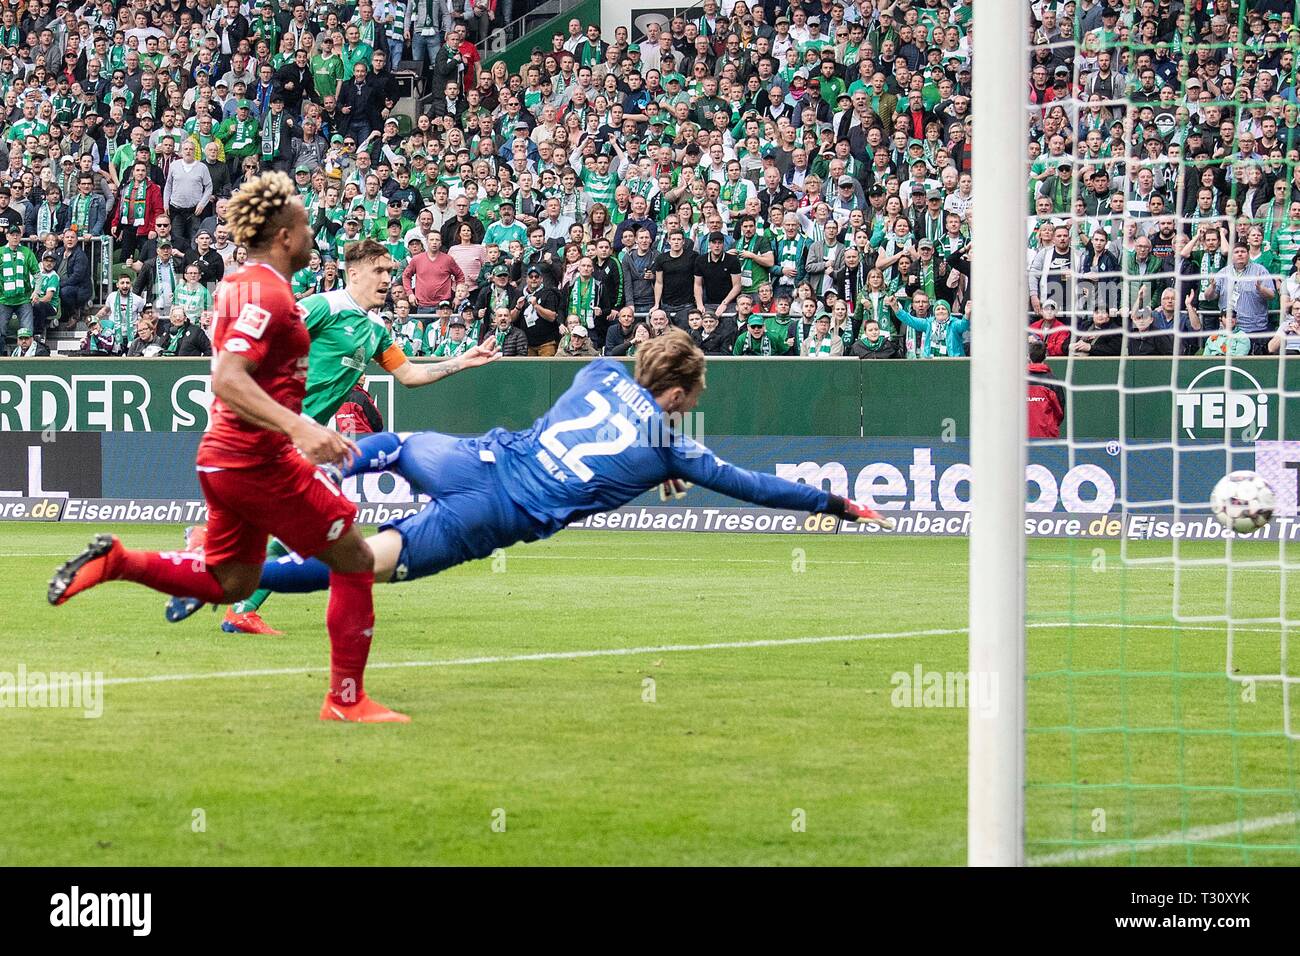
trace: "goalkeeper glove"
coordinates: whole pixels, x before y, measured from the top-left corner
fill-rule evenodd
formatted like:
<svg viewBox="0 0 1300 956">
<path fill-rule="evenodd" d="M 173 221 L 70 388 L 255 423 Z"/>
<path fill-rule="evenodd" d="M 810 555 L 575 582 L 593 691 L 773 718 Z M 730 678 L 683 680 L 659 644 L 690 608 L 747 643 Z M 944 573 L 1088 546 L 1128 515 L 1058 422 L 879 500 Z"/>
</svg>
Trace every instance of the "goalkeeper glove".
<svg viewBox="0 0 1300 956">
<path fill-rule="evenodd" d="M 678 500 L 684 498 L 688 489 L 694 486 L 683 479 L 670 478 L 661 483 L 658 488 L 661 501 Z"/>
<path fill-rule="evenodd" d="M 830 495 L 830 504 L 826 512 L 848 521 L 864 524 L 874 525 L 887 529 L 892 529 L 895 525 L 895 519 L 883 516 L 871 508 L 855 501 L 835 495 Z"/>
</svg>

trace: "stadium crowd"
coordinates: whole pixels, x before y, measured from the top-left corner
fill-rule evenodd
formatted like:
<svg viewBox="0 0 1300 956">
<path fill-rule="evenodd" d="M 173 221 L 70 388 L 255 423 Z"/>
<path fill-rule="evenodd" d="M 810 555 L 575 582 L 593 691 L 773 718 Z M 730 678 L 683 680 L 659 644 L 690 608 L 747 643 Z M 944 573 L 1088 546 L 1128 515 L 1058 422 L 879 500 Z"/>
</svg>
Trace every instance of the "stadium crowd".
<svg viewBox="0 0 1300 956">
<path fill-rule="evenodd" d="M 407 355 L 449 358 L 492 336 L 505 355 L 628 355 L 673 324 L 689 331 L 708 355 L 891 358 L 955 357 L 971 352 L 971 4 L 962 0 L 707 1 L 631 39 L 628 25 L 585 26 L 575 18 L 513 71 L 503 59 L 482 63 L 474 40 L 511 15 L 506 6 L 449 0 L 379 0 L 340 5 L 309 0 L 138 0 L 41 3 L 0 6 L 0 84 L 9 110 L 0 151 L 0 216 L 9 239 L 0 249 L 0 322 L 24 331 L 15 354 L 34 354 L 47 328 L 84 327 L 85 354 L 207 354 L 213 284 L 245 257 L 224 226 L 224 199 L 246 176 L 269 167 L 291 173 L 307 207 L 317 244 L 311 265 L 291 278 L 298 295 L 344 287 L 342 248 L 370 236 L 390 248 L 395 277 L 384 317 Z M 1036 0 L 1031 5 L 1027 216 L 1028 322 L 1050 356 L 1300 350 L 1300 136 L 1294 80 L 1295 2 Z M 417 70 L 425 95 L 402 108 L 394 64 Z M 92 267 L 113 278 L 106 301 L 90 304 Z M 112 234 L 115 263 L 95 262 L 98 235 Z"/>
</svg>

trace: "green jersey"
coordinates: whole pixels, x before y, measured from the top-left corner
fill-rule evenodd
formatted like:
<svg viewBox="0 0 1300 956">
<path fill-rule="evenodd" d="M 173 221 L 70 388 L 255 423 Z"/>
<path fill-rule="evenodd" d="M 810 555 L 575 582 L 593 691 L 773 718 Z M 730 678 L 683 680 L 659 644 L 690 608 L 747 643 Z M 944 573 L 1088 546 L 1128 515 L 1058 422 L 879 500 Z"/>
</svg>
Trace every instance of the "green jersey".
<svg viewBox="0 0 1300 956">
<path fill-rule="evenodd" d="M 615 193 L 618 183 L 618 177 L 612 173 L 602 176 L 590 169 L 584 169 L 581 174 L 581 179 L 587 192 L 591 197 L 593 202 L 603 204 L 607 209 L 614 206 Z"/>
<path fill-rule="evenodd" d="M 465 353 L 474 347 L 475 341 L 467 334 L 458 343 L 449 337 L 443 339 L 433 352 L 433 356 L 439 358 L 453 358 Z"/>
<path fill-rule="evenodd" d="M 396 344 L 381 319 L 360 308 L 345 288 L 311 296 L 300 302 L 305 314 L 305 323 L 312 340 L 309 356 L 308 377 L 302 411 L 320 424 L 328 423 L 373 359 L 378 360 Z"/>
<path fill-rule="evenodd" d="M 325 57 L 317 55 L 312 57 L 309 64 L 317 94 L 322 97 L 327 96 L 334 96 L 338 92 L 340 83 L 344 78 L 344 64 L 342 58 L 336 55 Z"/>
<path fill-rule="evenodd" d="M 397 343 L 407 356 L 418 356 L 424 353 L 424 328 L 421 322 L 415 319 L 409 319 L 394 328 L 394 336 Z"/>
<path fill-rule="evenodd" d="M 173 304 L 182 308 L 190 322 L 198 323 L 204 311 L 212 308 L 213 299 L 211 293 L 206 286 L 199 284 L 190 289 L 188 283 L 184 283 L 176 291 L 173 296 Z"/>
<path fill-rule="evenodd" d="M 53 310 L 54 317 L 58 318 L 61 312 L 60 289 L 60 280 L 58 272 L 39 272 L 35 284 L 35 290 L 39 297 L 43 297 L 49 290 L 54 292 L 48 304 Z"/>
<path fill-rule="evenodd" d="M 0 304 L 8 306 L 17 306 L 29 303 L 35 279 L 39 271 L 39 266 L 33 253 L 27 246 L 19 245 L 15 250 L 7 244 L 0 248 Z"/>
<path fill-rule="evenodd" d="M 1277 229 L 1273 235 L 1274 251 L 1279 260 L 1285 263 L 1291 262 L 1300 250 L 1300 223 L 1294 224 L 1287 222 Z"/>
<path fill-rule="evenodd" d="M 518 220 L 507 226 L 498 220 L 487 226 L 485 233 L 484 244 L 496 243 L 503 251 L 507 249 L 511 241 L 518 240 L 523 246 L 527 247 L 527 230 Z"/>
<path fill-rule="evenodd" d="M 362 41 L 351 48 L 345 43 L 340 53 L 342 64 L 346 77 L 351 77 L 353 73 L 353 67 L 358 63 L 365 64 L 369 70 L 373 48 Z"/>
<path fill-rule="evenodd" d="M 320 276 L 319 272 L 314 271 L 309 267 L 304 267 L 293 274 L 291 278 L 291 286 L 294 297 L 302 297 L 310 293 L 315 287 Z"/>
<path fill-rule="evenodd" d="M 40 125 L 37 120 L 30 120 L 21 118 L 12 124 L 4 138 L 10 142 L 20 142 L 28 135 L 40 136 Z"/>
<path fill-rule="evenodd" d="M 236 157 L 244 157 L 254 155 L 260 142 L 261 131 L 258 121 L 250 116 L 247 120 L 241 120 L 236 116 L 227 119 L 216 128 L 215 134 L 224 144 L 229 155 Z"/>
<path fill-rule="evenodd" d="M 499 210 L 503 200 L 499 196 L 485 196 L 472 206 L 471 213 L 486 226 L 494 224 L 499 217 Z"/>
</svg>

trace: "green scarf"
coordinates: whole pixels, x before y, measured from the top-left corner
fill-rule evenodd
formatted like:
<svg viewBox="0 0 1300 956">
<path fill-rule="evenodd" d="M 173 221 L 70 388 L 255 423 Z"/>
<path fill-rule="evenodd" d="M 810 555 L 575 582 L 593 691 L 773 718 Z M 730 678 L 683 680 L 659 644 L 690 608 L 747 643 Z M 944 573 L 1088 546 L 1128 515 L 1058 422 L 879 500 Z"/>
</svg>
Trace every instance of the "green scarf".
<svg viewBox="0 0 1300 956">
<path fill-rule="evenodd" d="M 741 260 L 742 291 L 753 292 L 767 277 L 767 270 L 750 259 L 746 258 Z M 742 237 L 737 243 L 737 251 L 753 252 L 760 238 L 756 235 L 748 239 Z"/>
<path fill-rule="evenodd" d="M 808 341 L 810 346 L 808 357 L 831 356 L 832 347 L 835 337 L 832 333 L 828 333 L 826 337 L 818 342 L 810 338 Z"/>
<path fill-rule="evenodd" d="M 574 281 L 570 296 L 569 314 L 577 315 L 586 327 L 590 329 L 594 326 L 594 300 L 595 282 L 594 278 L 586 279 L 579 278 Z"/>
<path fill-rule="evenodd" d="M 149 182 L 146 178 L 145 182 L 137 183 L 132 181 L 127 190 L 128 214 L 129 219 L 126 225 L 139 226 L 144 225 L 147 203 L 147 191 Z"/>
<path fill-rule="evenodd" d="M 272 159 L 279 148 L 280 143 L 282 119 L 283 114 L 271 112 L 264 122 L 261 139 L 261 151 L 264 162 Z"/>
<path fill-rule="evenodd" d="M 72 220 L 77 229 L 79 235 L 84 235 L 88 228 L 88 221 L 89 209 L 92 199 L 90 195 L 83 196 L 79 194 L 72 199 Z"/>
</svg>

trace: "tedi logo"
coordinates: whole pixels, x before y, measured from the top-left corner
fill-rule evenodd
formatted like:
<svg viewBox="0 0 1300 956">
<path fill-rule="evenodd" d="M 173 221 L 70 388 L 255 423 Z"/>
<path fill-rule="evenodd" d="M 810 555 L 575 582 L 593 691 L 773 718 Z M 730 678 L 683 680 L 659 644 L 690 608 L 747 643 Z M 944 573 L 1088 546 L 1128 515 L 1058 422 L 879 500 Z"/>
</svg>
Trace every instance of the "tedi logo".
<svg viewBox="0 0 1300 956">
<path fill-rule="evenodd" d="M 1241 431 L 1234 436 L 1246 441 L 1253 441 L 1260 437 L 1269 424 L 1269 396 L 1255 377 L 1241 368 L 1224 365 L 1210 368 L 1200 373 L 1176 397 L 1181 426 L 1188 438 L 1223 439 L 1225 428 L 1231 432 Z M 1209 434 L 1198 434 L 1198 430 L 1206 430 Z"/>
<path fill-rule="evenodd" d="M 151 929 L 151 893 L 82 893 L 75 884 L 68 893 L 57 893 L 51 897 L 50 924 L 55 927 L 131 927 L 134 936 L 149 936 Z"/>
</svg>

